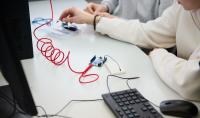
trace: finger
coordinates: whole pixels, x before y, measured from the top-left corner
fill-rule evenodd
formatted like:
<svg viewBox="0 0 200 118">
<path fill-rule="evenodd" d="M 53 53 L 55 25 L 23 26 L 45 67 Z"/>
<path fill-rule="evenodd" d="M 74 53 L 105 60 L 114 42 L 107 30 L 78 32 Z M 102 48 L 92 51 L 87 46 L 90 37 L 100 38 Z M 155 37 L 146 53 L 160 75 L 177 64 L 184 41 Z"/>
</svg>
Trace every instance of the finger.
<svg viewBox="0 0 200 118">
<path fill-rule="evenodd" d="M 66 22 L 71 23 L 75 23 L 80 24 L 80 23 L 79 19 L 75 16 L 73 17 L 69 17 L 63 18 L 63 21 Z"/>
<path fill-rule="evenodd" d="M 62 22 L 66 22 L 67 24 L 68 20 L 67 18 L 63 18 L 62 21 Z"/>
<path fill-rule="evenodd" d="M 101 12 L 103 11 L 99 8 L 97 8 L 94 13 L 95 15 L 99 15 L 101 13 L 108 13 L 106 12 Z"/>
<path fill-rule="evenodd" d="M 91 6 L 89 7 L 87 7 L 87 11 L 91 14 L 95 13 L 94 12 L 94 8 Z"/>
<path fill-rule="evenodd" d="M 63 11 L 59 18 L 59 20 L 63 20 L 62 19 L 71 15 L 70 9 L 67 9 Z"/>
</svg>

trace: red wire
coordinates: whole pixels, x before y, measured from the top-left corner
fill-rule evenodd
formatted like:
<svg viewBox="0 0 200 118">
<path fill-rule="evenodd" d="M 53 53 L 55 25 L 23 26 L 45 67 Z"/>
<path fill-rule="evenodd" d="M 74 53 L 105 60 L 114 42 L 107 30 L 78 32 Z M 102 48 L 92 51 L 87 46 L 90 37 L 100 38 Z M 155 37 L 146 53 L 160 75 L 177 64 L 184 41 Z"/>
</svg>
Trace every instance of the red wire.
<svg viewBox="0 0 200 118">
<path fill-rule="evenodd" d="M 47 38 L 38 38 L 36 35 L 36 31 L 40 28 L 51 23 L 53 21 L 54 15 L 53 9 L 52 0 L 50 0 L 51 14 L 51 19 L 50 21 L 39 26 L 34 29 L 33 34 L 34 36 L 37 40 L 37 48 L 47 60 L 51 61 L 52 63 L 58 66 L 61 65 L 67 61 L 68 66 L 71 71 L 77 74 L 82 74 L 79 77 L 79 82 L 82 83 L 87 83 L 96 82 L 94 81 L 98 80 L 99 76 L 98 74 L 86 74 L 89 69 L 94 65 L 90 64 L 89 64 L 87 68 L 83 71 L 79 72 L 81 71 L 76 71 L 73 69 L 72 68 L 70 64 L 69 55 L 70 55 L 70 51 L 68 51 L 68 53 L 66 57 L 65 56 L 64 52 L 57 48 L 53 46 L 52 41 L 51 39 Z M 96 77 L 92 80 L 87 81 L 83 81 L 82 78 L 90 77 L 92 76 Z"/>
<path fill-rule="evenodd" d="M 93 64 L 89 64 L 89 66 L 82 72 L 80 77 L 79 78 L 79 82 L 82 83 L 90 83 L 95 81 L 100 77 L 96 74 L 91 74 L 85 75 L 85 74 L 88 70 L 92 68 Z M 96 79 L 88 81 L 81 81 L 81 78 L 85 78 L 89 76 L 97 76 Z"/>
</svg>

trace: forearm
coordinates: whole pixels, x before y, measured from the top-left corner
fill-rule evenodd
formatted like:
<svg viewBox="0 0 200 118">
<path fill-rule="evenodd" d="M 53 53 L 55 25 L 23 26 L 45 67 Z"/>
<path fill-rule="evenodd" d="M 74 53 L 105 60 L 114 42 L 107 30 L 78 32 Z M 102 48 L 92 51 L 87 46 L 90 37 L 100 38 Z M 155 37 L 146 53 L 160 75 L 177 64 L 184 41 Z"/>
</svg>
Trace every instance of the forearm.
<svg viewBox="0 0 200 118">
<path fill-rule="evenodd" d="M 176 19 L 177 15 L 176 12 L 179 7 L 175 5 L 169 9 L 164 13 L 162 17 L 160 17 L 155 20 L 144 23 L 139 22 L 139 20 L 127 20 L 115 18 L 113 19 L 106 18 L 102 18 L 98 24 L 97 25 L 97 32 L 99 32 L 103 34 L 105 34 L 115 39 L 116 39 L 127 42 L 146 48 L 156 48 L 160 47 L 165 48 L 173 47 L 175 45 L 176 25 Z"/>
<path fill-rule="evenodd" d="M 200 88 L 200 74 L 199 59 L 186 60 L 181 58 L 179 58 L 163 49 L 156 49 L 150 53 L 150 57 L 155 68 L 155 69 L 160 77 L 168 86 L 174 90 L 179 94 L 186 99 L 193 100 L 200 100 L 200 92 L 199 94 Z"/>
<path fill-rule="evenodd" d="M 115 39 L 131 43 L 135 45 L 137 45 L 141 47 L 148 48 L 162 47 L 167 48 L 171 47 L 175 45 L 175 35 L 173 31 L 172 30 L 168 30 L 161 25 L 162 23 L 159 24 L 151 23 L 147 25 L 147 24 L 140 23 L 138 20 L 125 20 L 116 18 L 112 19 L 105 18 L 101 18 L 100 22 L 97 25 L 97 32 L 99 32 L 103 34 L 105 34 Z M 166 29 L 166 33 L 165 31 Z"/>
</svg>

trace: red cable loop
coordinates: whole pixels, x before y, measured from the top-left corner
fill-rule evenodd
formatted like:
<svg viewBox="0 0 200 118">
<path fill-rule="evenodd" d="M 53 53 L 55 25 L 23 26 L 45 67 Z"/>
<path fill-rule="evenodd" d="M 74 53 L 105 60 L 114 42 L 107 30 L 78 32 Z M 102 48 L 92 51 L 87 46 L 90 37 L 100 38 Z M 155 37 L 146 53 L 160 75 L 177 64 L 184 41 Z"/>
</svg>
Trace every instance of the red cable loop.
<svg viewBox="0 0 200 118">
<path fill-rule="evenodd" d="M 98 74 L 86 74 L 89 69 L 94 65 L 90 64 L 89 64 L 87 68 L 83 71 L 79 72 L 81 71 L 76 71 L 71 67 L 69 59 L 70 51 L 68 51 L 68 53 L 66 57 L 65 58 L 65 53 L 59 49 L 54 47 L 52 43 L 52 40 L 48 38 L 38 38 L 36 35 L 36 31 L 40 28 L 51 23 L 53 20 L 54 15 L 52 3 L 52 0 L 50 0 L 51 14 L 51 19 L 50 21 L 35 28 L 33 32 L 34 37 L 37 39 L 37 45 L 36 43 L 37 48 L 45 58 L 54 64 L 58 66 L 61 65 L 67 61 L 68 66 L 71 71 L 77 74 L 81 74 L 78 79 L 79 79 L 80 84 L 81 83 L 87 83 L 96 82 L 94 81 L 98 80 L 99 76 Z M 87 81 L 83 81 L 82 78 L 90 77 L 92 76 L 96 77 L 92 80 Z"/>
</svg>

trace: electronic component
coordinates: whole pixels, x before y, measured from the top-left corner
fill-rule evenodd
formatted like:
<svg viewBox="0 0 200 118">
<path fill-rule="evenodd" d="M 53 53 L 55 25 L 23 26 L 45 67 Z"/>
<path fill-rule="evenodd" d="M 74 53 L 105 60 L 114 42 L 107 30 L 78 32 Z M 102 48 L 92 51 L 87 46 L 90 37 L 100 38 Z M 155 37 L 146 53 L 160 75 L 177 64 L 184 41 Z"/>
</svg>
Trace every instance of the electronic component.
<svg viewBox="0 0 200 118">
<path fill-rule="evenodd" d="M 66 22 L 62 22 L 63 29 L 64 28 L 72 31 L 76 31 L 78 29 L 77 26 L 74 25 Z"/>
<path fill-rule="evenodd" d="M 100 57 L 102 56 L 98 57 L 94 56 L 90 61 L 91 64 L 95 66 L 100 67 L 106 62 L 107 58 L 105 57 Z"/>
</svg>

